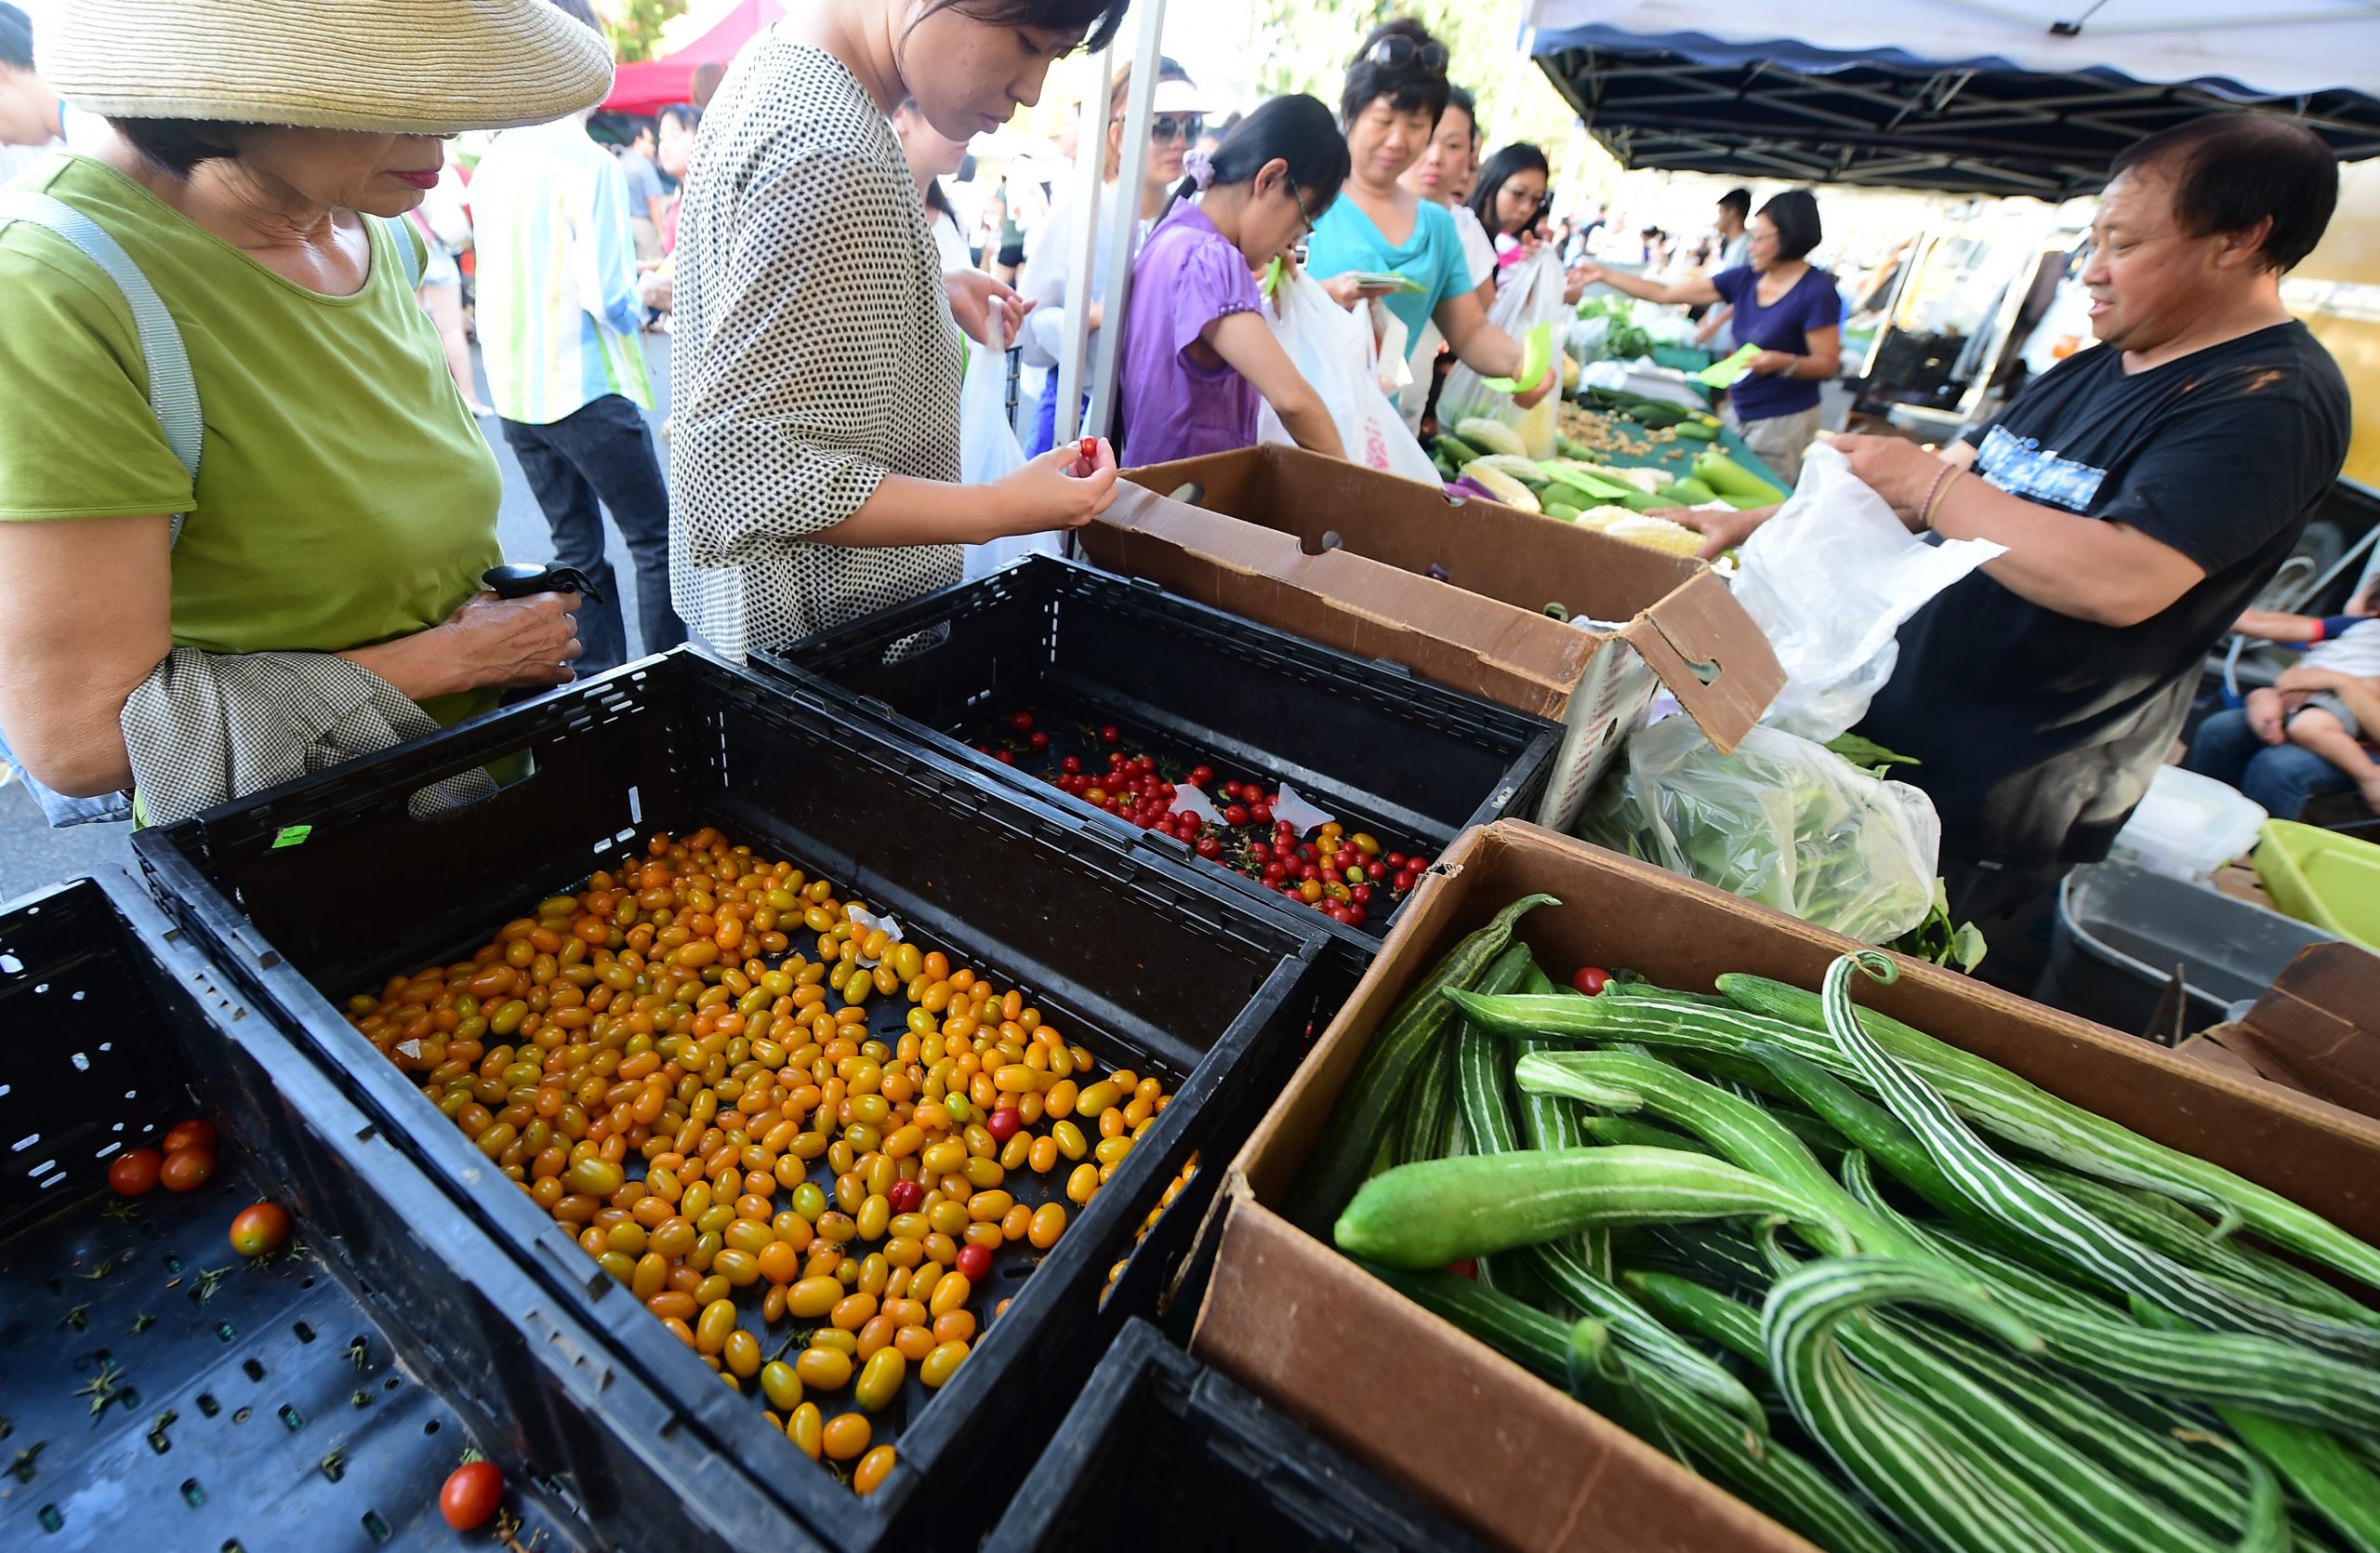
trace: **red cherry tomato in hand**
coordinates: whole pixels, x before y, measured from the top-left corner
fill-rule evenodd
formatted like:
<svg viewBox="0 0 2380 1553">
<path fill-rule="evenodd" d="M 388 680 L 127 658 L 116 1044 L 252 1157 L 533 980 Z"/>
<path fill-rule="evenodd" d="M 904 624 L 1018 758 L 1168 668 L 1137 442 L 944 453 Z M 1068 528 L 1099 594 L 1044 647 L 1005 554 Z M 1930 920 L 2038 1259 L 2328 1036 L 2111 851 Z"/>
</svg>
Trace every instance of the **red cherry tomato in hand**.
<svg viewBox="0 0 2380 1553">
<path fill-rule="evenodd" d="M 451 1527 L 466 1531 L 479 1528 L 493 1517 L 501 1504 L 504 1489 L 502 1472 L 492 1463 L 483 1460 L 465 1463 L 449 1475 L 439 1494 L 440 1513 Z"/>
<path fill-rule="evenodd" d="M 290 1231 L 291 1222 L 287 1211 L 275 1203 L 265 1201 L 252 1204 L 236 1215 L 230 1228 L 230 1241 L 234 1250 L 242 1255 L 255 1257 L 275 1250 L 284 1242 Z"/>
<path fill-rule="evenodd" d="M 110 1186 L 119 1194 L 129 1197 L 143 1195 L 157 1188 L 164 1158 L 159 1150 L 149 1148 L 136 1148 L 123 1154 L 110 1164 L 107 1175 Z"/>
<path fill-rule="evenodd" d="M 211 1148 L 192 1147 L 171 1151 L 165 1155 L 160 1172 L 161 1182 L 168 1190 L 178 1193 L 195 1190 L 211 1177 L 217 1161 Z"/>
<path fill-rule="evenodd" d="M 194 1119 L 178 1123 L 167 1133 L 160 1147 L 164 1153 L 169 1155 L 180 1150 L 192 1148 L 213 1150 L 217 1143 L 216 1132 L 211 1123 L 202 1119 Z"/>
<path fill-rule="evenodd" d="M 1611 979 L 1608 973 L 1599 967 L 1586 966 L 1579 969 L 1573 976 L 1572 984 L 1575 989 L 1588 996 L 1599 995 Z"/>
</svg>

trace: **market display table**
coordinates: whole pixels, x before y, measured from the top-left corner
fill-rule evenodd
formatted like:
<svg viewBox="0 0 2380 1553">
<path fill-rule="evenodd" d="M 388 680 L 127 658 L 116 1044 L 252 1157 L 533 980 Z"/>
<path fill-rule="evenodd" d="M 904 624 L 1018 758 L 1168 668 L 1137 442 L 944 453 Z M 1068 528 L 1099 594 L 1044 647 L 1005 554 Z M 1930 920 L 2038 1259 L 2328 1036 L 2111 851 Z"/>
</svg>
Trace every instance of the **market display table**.
<svg viewBox="0 0 2380 1553">
<path fill-rule="evenodd" d="M 1751 473 L 1782 489 L 1791 489 L 1750 447 L 1733 428 L 1722 424 L 1715 441 L 1707 443 L 1681 438 L 1670 442 L 1659 441 L 1657 433 L 1622 416 L 1573 404 L 1563 406 L 1559 424 L 1564 434 L 1576 437 L 1582 422 L 1599 422 L 1614 434 L 1611 446 L 1597 448 L 1595 460 L 1614 466 L 1659 468 L 1676 479 L 1690 475 L 1692 462 L 1699 453 L 1716 448 Z"/>
</svg>

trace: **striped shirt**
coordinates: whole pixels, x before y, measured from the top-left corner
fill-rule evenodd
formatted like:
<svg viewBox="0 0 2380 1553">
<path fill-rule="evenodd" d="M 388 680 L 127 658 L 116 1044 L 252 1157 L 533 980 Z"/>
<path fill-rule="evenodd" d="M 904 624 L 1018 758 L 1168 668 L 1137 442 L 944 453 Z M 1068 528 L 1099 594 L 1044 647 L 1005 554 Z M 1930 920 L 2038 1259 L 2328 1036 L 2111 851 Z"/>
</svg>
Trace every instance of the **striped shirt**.
<svg viewBox="0 0 2380 1553">
<path fill-rule="evenodd" d="M 622 394 L 644 408 L 654 400 L 638 334 L 641 324 L 627 181 L 617 164 L 574 117 L 500 134 L 478 166 L 470 186 L 477 255 L 478 322 L 493 405 L 505 420 L 551 425 L 605 395 Z"/>
</svg>

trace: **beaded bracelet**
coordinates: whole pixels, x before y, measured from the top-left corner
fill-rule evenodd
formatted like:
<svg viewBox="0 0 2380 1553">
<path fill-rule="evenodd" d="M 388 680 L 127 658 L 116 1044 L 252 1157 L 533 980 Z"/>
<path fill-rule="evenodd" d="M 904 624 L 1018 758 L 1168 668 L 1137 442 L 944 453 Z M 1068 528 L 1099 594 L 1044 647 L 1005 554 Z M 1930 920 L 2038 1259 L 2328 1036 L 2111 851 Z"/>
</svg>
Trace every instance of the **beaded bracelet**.
<svg viewBox="0 0 2380 1553">
<path fill-rule="evenodd" d="M 1917 509 L 1921 530 L 1931 525 L 1927 516 L 1938 493 L 1944 483 L 1955 471 L 1955 467 L 1945 462 L 1931 481 Z"/>
<path fill-rule="evenodd" d="M 1937 476 L 1934 489 L 1929 490 L 1928 497 L 1920 512 L 1921 530 L 1933 530 L 1935 515 L 1940 501 L 1955 483 L 1956 478 L 1968 471 L 1963 469 L 1952 466 L 1946 469 L 1945 477 Z"/>
</svg>

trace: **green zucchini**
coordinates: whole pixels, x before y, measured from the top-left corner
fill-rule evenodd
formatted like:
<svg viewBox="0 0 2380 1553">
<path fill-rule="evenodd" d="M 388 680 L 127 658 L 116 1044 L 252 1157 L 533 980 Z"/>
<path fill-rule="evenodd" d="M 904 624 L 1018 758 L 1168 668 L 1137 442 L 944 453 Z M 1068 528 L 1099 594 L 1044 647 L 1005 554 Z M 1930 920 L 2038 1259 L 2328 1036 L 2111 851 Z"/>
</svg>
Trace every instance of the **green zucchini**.
<svg viewBox="0 0 2380 1553">
<path fill-rule="evenodd" d="M 1378 1029 L 1349 1079 L 1287 1205 L 1287 1217 L 1311 1233 L 1323 1234 L 1363 1178 L 1403 1107 L 1413 1078 L 1438 1052 L 1436 1038 L 1450 1027 L 1454 1012 L 1442 994 L 1447 989 L 1465 989 L 1511 942 L 1514 928 L 1523 915 L 1540 905 L 1559 902 L 1540 893 L 1514 901 L 1477 932 L 1463 939 L 1396 1004 Z"/>
<path fill-rule="evenodd" d="M 2380 1553 L 2380 1480 L 2336 1436 L 2320 1429 L 2266 1416 L 2250 1410 L 2217 1404 L 2215 1412 L 2249 1449 L 2264 1460 L 2360 1553 Z M 2134 1315 L 2146 1325 L 2163 1331 L 2188 1331 L 2187 1324 L 2136 1298 L 2133 1303 Z"/>
<path fill-rule="evenodd" d="M 1434 447 L 1435 452 L 1458 469 L 1481 458 L 1483 453 L 1451 433 L 1441 433 L 1435 439 Z"/>
<path fill-rule="evenodd" d="M 1567 1333 L 1566 1322 L 1462 1276 L 1439 1270 L 1401 1269 L 1358 1259 L 1358 1266 L 1410 1300 L 1549 1380 L 1561 1384 L 1566 1380 Z"/>
<path fill-rule="evenodd" d="M 1718 434 L 1716 430 L 1697 420 L 1688 419 L 1674 426 L 1673 430 L 1678 439 L 1707 443 L 1715 442 Z"/>
<path fill-rule="evenodd" d="M 1333 1241 L 1351 1254 L 1400 1267 L 1430 1268 L 1519 1246 L 1554 1241 L 1587 1228 L 1773 1214 L 1805 1225 L 1828 1222 L 1831 1214 L 1802 1193 L 1709 1157 L 1660 1149 L 1611 1147 L 1464 1157 L 1399 1166 L 1362 1184 L 1333 1228 Z"/>
</svg>

